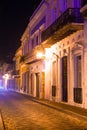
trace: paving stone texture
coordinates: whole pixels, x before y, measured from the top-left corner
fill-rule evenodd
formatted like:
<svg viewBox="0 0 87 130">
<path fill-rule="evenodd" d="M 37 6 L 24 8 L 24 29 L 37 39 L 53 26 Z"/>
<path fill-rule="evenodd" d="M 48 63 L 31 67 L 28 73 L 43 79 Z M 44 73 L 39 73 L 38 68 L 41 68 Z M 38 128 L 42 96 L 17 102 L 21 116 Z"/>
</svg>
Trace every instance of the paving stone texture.
<svg viewBox="0 0 87 130">
<path fill-rule="evenodd" d="M 0 106 L 2 113 L 4 121 L 5 129 L 6 130 L 87 130 L 87 120 L 83 120 L 83 118 L 77 116 L 72 113 L 73 114 L 69 114 L 65 111 L 59 109 L 53 109 L 53 108 L 46 105 L 42 105 L 42 104 L 35 101 L 32 101 L 31 98 L 28 97 L 18 93 L 14 92 L 4 91 L 6 92 L 1 91 L 3 92 L 0 92 Z"/>
</svg>

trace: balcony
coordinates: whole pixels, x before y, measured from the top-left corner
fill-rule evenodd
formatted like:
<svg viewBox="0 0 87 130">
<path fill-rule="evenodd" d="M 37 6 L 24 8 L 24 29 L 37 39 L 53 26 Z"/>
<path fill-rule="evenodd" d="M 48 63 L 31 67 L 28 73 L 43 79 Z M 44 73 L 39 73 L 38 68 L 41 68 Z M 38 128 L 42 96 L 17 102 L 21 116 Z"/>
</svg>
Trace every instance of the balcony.
<svg viewBox="0 0 87 130">
<path fill-rule="evenodd" d="M 54 43 L 59 41 L 73 33 L 77 31 L 82 29 L 83 25 L 83 18 L 81 12 L 80 14 L 80 9 L 76 8 L 69 8 L 57 19 L 56 20 L 53 24 L 52 24 L 45 30 L 42 32 L 42 37 L 41 35 L 42 41 L 42 43 L 44 47 L 50 46 L 54 44 Z"/>
<path fill-rule="evenodd" d="M 81 10 L 80 11 L 85 18 L 87 19 L 87 0 L 83 0 L 82 3 Z"/>
<path fill-rule="evenodd" d="M 29 50 L 29 53 L 22 57 L 25 57 L 23 59 L 23 63 L 28 64 L 30 64 L 38 61 L 37 57 L 36 56 L 35 50 L 33 48 L 30 52 Z"/>
<path fill-rule="evenodd" d="M 42 45 L 36 45 L 35 47 L 30 50 L 29 51 L 27 54 L 21 56 L 20 61 L 21 64 L 29 64 L 42 60 L 44 58 L 41 58 L 37 57 L 37 53 L 40 52 L 44 54 L 44 50 L 45 51 Z"/>
</svg>

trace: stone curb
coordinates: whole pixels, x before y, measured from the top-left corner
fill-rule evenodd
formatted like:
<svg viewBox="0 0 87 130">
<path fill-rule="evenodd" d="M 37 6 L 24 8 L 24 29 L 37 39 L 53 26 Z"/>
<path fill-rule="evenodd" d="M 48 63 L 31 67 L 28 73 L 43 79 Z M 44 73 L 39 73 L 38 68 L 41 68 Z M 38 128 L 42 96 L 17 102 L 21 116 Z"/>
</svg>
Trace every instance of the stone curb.
<svg viewBox="0 0 87 130">
<path fill-rule="evenodd" d="M 50 102 L 52 103 L 50 105 L 49 101 L 46 101 L 35 98 L 26 94 L 22 93 L 19 94 L 21 94 L 28 97 L 29 96 L 29 98 L 33 101 L 38 103 L 42 105 L 44 105 L 51 108 L 59 111 L 63 113 L 65 113 L 69 115 L 77 116 L 77 117 L 82 119 L 83 120 L 87 123 L 87 113 L 86 115 L 79 113 L 81 112 L 77 112 L 73 110 L 73 111 L 68 108 L 66 108 L 63 106 L 57 105 L 57 107 L 54 103 Z M 72 108 L 73 107 L 74 110 L 75 106 L 71 106 L 69 106 Z M 79 111 L 79 107 L 78 110 Z"/>
<path fill-rule="evenodd" d="M 65 113 L 69 115 L 77 116 L 79 119 L 79 117 L 87 123 L 87 116 L 85 116 L 81 114 L 74 111 L 68 110 L 70 109 L 65 109 L 59 106 L 56 106 L 52 104 L 47 103 L 43 101 L 41 101 L 37 99 L 32 99 L 32 101 L 36 102 L 42 105 L 44 105 L 51 108 L 59 111 L 63 113 Z"/>
</svg>

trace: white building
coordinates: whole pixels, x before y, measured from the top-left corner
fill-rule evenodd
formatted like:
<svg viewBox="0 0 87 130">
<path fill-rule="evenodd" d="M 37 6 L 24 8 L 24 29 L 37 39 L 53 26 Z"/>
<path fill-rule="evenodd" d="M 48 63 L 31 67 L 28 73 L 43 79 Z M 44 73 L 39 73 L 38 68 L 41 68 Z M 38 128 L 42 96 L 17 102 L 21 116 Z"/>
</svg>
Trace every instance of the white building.
<svg viewBox="0 0 87 130">
<path fill-rule="evenodd" d="M 86 1 L 80 0 L 42 0 L 42 1 L 33 14 L 30 19 L 30 21 L 23 35 L 21 40 L 22 42 L 22 47 L 24 59 L 22 66 L 23 74 L 22 72 L 23 82 L 24 92 L 25 92 L 32 96 L 40 98 L 44 98 L 50 100 L 58 102 L 62 102 L 73 105 L 78 106 L 85 108 L 87 108 L 87 68 L 86 70 L 87 62 L 87 28 L 87 21 L 85 20 L 87 15 L 83 15 L 85 9 L 86 11 L 87 7 L 83 8 L 84 5 L 86 5 Z M 37 53 L 41 54 L 42 53 L 41 57 L 37 58 Z"/>
</svg>

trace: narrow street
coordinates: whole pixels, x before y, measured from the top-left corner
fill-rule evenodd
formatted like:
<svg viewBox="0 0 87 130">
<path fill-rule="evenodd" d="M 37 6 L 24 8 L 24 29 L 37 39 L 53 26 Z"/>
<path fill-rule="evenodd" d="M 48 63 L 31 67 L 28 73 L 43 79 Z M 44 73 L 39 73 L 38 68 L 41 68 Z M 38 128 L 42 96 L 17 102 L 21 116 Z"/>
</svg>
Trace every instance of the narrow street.
<svg viewBox="0 0 87 130">
<path fill-rule="evenodd" d="M 79 118 L 72 115 L 68 115 L 68 114 L 61 111 L 59 111 L 55 109 L 53 109 L 44 105 L 42 105 L 38 103 L 31 100 L 32 99 L 21 94 L 15 92 L 5 91 L 0 91 L 0 107 L 2 114 L 5 127 L 5 130 L 87 130 L 87 122 Z"/>
</svg>

